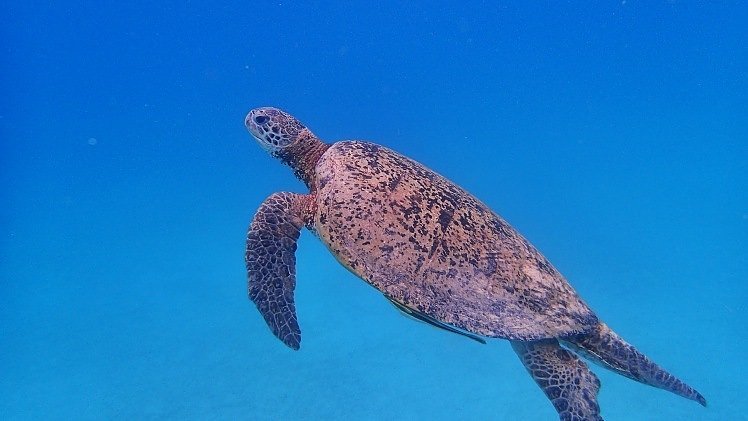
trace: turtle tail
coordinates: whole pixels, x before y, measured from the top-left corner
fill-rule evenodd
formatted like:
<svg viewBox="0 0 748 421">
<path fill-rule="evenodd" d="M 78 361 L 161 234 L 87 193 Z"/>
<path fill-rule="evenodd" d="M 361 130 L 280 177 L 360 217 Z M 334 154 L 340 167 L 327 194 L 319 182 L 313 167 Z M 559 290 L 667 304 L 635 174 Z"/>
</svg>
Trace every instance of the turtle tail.
<svg viewBox="0 0 748 421">
<path fill-rule="evenodd" d="M 706 400 L 701 394 L 691 387 L 663 369 L 622 339 L 607 326 L 603 323 L 599 323 L 591 332 L 561 339 L 564 345 L 590 360 L 616 373 L 645 384 L 666 390 L 706 406 Z"/>
</svg>

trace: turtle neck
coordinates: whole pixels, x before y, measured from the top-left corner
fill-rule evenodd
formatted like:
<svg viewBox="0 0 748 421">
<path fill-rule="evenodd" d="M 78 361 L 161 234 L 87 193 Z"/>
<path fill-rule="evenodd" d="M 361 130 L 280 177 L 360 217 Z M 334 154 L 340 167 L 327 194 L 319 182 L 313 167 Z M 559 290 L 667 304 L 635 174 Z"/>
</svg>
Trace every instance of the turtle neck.
<svg viewBox="0 0 748 421">
<path fill-rule="evenodd" d="M 285 148 L 273 153 L 273 155 L 292 168 L 296 177 L 305 183 L 305 184 L 312 192 L 317 188 L 313 184 L 316 165 L 320 158 L 331 145 L 323 142 L 310 131 L 305 128 L 299 133 L 299 137 L 297 141 Z"/>
</svg>

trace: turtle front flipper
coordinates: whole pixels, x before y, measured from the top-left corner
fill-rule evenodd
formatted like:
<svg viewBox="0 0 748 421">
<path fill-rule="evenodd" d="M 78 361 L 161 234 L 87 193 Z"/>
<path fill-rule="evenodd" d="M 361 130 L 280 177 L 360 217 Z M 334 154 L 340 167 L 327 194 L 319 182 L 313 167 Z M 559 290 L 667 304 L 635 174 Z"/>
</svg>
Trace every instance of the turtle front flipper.
<svg viewBox="0 0 748 421">
<path fill-rule="evenodd" d="M 297 319 L 294 300 L 296 264 L 295 253 L 300 232 L 307 219 L 305 212 L 311 196 L 283 192 L 271 195 L 263 202 L 255 215 L 248 232 L 247 238 L 245 260 L 248 273 L 248 296 L 255 304 L 273 333 L 288 346 L 296 350 L 300 347 L 301 334 Z"/>
<path fill-rule="evenodd" d="M 571 352 L 563 348 L 555 338 L 529 342 L 512 341 L 512 346 L 529 373 L 551 401 L 558 413 L 561 421 L 602 421 L 597 400 L 597 396 L 600 386 L 599 380 L 586 364 Z"/>
</svg>

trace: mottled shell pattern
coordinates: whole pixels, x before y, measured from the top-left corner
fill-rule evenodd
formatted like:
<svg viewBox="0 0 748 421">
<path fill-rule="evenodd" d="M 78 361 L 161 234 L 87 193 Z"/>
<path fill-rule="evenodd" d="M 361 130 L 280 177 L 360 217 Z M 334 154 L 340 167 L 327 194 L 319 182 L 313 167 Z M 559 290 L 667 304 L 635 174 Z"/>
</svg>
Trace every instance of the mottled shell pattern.
<svg viewBox="0 0 748 421">
<path fill-rule="evenodd" d="M 524 340 L 565 336 L 590 331 L 598 319 L 555 268 L 513 228 L 469 193 L 424 166 L 385 147 L 361 141 L 344 141 L 333 144 L 317 162 L 314 181 L 316 204 L 313 228 L 338 260 L 350 270 L 400 304 L 467 331 L 491 337 Z"/>
</svg>

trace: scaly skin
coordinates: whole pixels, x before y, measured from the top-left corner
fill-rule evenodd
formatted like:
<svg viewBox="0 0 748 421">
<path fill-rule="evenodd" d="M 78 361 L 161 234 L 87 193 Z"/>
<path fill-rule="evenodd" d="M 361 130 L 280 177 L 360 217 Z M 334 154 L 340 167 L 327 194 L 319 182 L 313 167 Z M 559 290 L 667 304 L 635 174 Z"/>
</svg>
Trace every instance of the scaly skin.
<svg viewBox="0 0 748 421">
<path fill-rule="evenodd" d="M 705 398 L 697 391 L 666 371 L 621 338 L 604 323 L 600 323 L 593 330 L 586 334 L 573 336 L 562 340 L 563 344 L 592 361 L 616 373 L 648 385 L 666 390 L 699 403 L 704 406 L 708 405 Z"/>
<path fill-rule="evenodd" d="M 602 421 L 596 397 L 600 387 L 600 382 L 594 373 L 590 371 L 586 364 L 569 351 L 562 348 L 556 339 L 544 339 L 546 340 L 525 342 L 512 341 L 512 346 L 527 370 L 549 399 L 559 414 L 560 420 L 565 421 Z"/>
<path fill-rule="evenodd" d="M 275 336 L 282 340 L 286 345 L 294 349 L 300 349 L 301 334 L 296 315 L 293 294 L 296 282 L 295 275 L 295 251 L 301 228 L 311 219 L 311 207 L 313 200 L 311 196 L 283 192 L 273 194 L 264 201 L 256 213 L 248 231 L 245 256 L 245 261 L 248 273 L 248 296 L 257 306 Z"/>
</svg>

